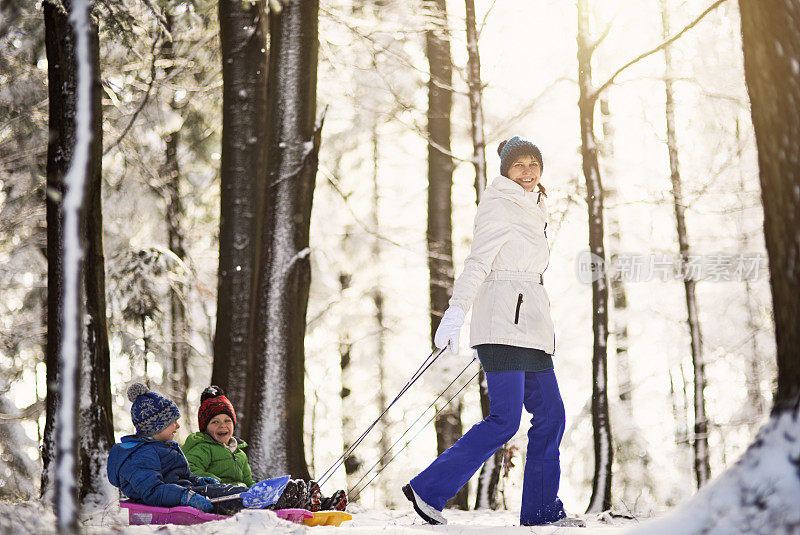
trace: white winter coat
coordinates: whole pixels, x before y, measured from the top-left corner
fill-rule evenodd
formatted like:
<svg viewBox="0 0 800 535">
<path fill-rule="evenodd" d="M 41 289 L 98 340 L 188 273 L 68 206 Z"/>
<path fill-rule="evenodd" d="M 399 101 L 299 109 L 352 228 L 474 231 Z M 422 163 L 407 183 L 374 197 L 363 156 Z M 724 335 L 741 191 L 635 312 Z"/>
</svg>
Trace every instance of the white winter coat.
<svg viewBox="0 0 800 535">
<path fill-rule="evenodd" d="M 549 263 L 549 247 L 546 236 L 547 209 L 542 196 L 538 203 L 539 192 L 527 192 L 518 183 L 499 175 L 485 190 L 478 207 L 474 225 L 473 243 L 462 273 L 455 282 L 453 296 L 448 303 L 467 312 L 474 301 L 474 307 L 470 327 L 470 346 L 493 343 L 540 349 L 551 355 L 555 353 L 555 338 L 548 296 L 539 278 Z"/>
</svg>

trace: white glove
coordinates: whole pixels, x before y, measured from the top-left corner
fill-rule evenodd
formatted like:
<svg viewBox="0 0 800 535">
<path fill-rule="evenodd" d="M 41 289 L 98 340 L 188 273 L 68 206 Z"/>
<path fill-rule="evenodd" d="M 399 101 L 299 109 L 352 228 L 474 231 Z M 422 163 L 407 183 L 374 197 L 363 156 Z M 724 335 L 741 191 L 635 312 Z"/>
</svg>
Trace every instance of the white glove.
<svg viewBox="0 0 800 535">
<path fill-rule="evenodd" d="M 448 351 L 454 354 L 458 353 L 459 347 L 460 330 L 463 325 L 465 317 L 465 313 L 459 306 L 450 306 L 445 312 L 435 333 L 434 338 L 434 342 L 437 348 L 447 348 Z"/>
</svg>

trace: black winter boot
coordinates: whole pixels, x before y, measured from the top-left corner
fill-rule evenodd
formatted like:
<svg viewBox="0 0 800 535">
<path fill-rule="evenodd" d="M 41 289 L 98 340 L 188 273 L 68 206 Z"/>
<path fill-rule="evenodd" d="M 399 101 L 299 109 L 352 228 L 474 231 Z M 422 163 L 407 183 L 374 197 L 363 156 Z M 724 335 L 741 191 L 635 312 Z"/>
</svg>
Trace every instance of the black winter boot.
<svg viewBox="0 0 800 535">
<path fill-rule="evenodd" d="M 305 481 L 298 479 L 294 480 L 289 480 L 277 502 L 270 508 L 274 510 L 293 508 L 304 508 L 307 498 L 307 489 Z"/>
<path fill-rule="evenodd" d="M 334 492 L 334 494 L 327 498 L 322 498 L 321 510 L 329 510 L 344 511 L 348 503 L 348 499 L 345 491 L 340 489 Z"/>
<path fill-rule="evenodd" d="M 308 502 L 305 508 L 311 512 L 315 512 L 321 510 L 321 504 L 323 497 L 319 486 L 317 482 L 313 480 L 310 480 L 308 486 Z"/>
</svg>

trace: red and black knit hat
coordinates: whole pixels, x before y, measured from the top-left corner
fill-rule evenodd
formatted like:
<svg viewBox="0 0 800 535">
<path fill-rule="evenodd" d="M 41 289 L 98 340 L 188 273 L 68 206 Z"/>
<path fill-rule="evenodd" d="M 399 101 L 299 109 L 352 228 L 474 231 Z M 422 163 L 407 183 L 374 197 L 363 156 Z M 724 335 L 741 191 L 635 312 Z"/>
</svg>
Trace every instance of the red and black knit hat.
<svg viewBox="0 0 800 535">
<path fill-rule="evenodd" d="M 205 432 L 207 425 L 211 419 L 220 414 L 226 414 L 230 416 L 235 426 L 237 424 L 235 412 L 232 404 L 220 387 L 213 385 L 206 388 L 201 395 L 201 403 L 198 412 L 198 422 L 200 431 Z"/>
</svg>

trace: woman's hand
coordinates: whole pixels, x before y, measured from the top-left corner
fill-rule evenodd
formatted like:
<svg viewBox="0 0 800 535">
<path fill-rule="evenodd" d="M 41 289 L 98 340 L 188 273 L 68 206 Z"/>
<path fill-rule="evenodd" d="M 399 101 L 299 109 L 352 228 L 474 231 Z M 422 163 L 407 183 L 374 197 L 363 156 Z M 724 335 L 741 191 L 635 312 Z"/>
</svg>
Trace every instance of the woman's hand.
<svg viewBox="0 0 800 535">
<path fill-rule="evenodd" d="M 459 347 L 460 330 L 463 325 L 465 317 L 465 312 L 459 306 L 450 306 L 445 312 L 435 333 L 434 338 L 434 342 L 437 348 L 447 348 L 448 351 L 454 354 L 458 353 Z"/>
</svg>

